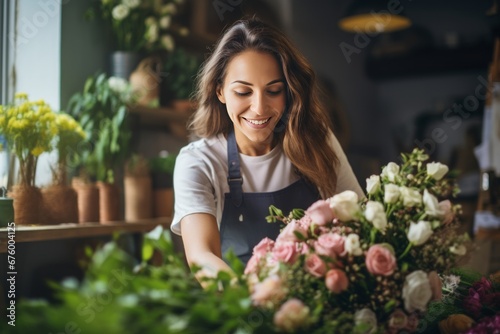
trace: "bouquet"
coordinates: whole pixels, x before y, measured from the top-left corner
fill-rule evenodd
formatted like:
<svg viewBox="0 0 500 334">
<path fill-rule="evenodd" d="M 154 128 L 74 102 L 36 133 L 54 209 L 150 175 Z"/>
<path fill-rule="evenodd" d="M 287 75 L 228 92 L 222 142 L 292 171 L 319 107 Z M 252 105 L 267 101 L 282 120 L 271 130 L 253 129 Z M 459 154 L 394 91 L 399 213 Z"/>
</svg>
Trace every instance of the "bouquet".
<svg viewBox="0 0 500 334">
<path fill-rule="evenodd" d="M 461 208 L 450 201 L 459 191 L 454 178 L 446 165 L 436 162 L 428 162 L 429 158 L 422 150 L 416 149 L 408 154 L 402 154 L 402 164 L 391 162 L 384 167 L 380 175 L 373 175 L 367 179 L 367 197 L 361 199 L 352 191 L 345 191 L 326 200 L 319 200 L 306 210 L 296 209 L 285 216 L 278 208 L 271 206 L 268 222 L 281 222 L 285 225 L 276 241 L 265 238 L 256 246 L 245 270 L 253 304 L 265 313 L 269 313 L 277 330 L 287 332 L 328 333 L 350 333 L 415 332 L 431 301 L 440 299 L 442 294 L 440 277 L 459 265 L 471 248 L 469 235 L 459 233 L 459 216 Z"/>
<path fill-rule="evenodd" d="M 100 15 L 112 32 L 116 42 L 118 50 L 123 51 L 149 51 L 161 49 L 172 51 L 175 46 L 173 36 L 178 35 L 183 36 L 188 34 L 188 28 L 172 24 L 172 20 L 178 10 L 178 6 L 182 4 L 183 0 L 147 0 L 143 1 L 137 0 L 99 0 L 95 7 L 91 7 L 87 12 L 87 16 L 91 19 Z"/>
</svg>

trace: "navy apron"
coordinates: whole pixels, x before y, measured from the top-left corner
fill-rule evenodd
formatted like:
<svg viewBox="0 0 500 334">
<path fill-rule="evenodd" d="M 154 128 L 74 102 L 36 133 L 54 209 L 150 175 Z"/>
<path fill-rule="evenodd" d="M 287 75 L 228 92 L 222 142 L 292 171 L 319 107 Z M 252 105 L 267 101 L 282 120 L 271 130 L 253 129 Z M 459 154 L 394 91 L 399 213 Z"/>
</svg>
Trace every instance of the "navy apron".
<svg viewBox="0 0 500 334">
<path fill-rule="evenodd" d="M 269 206 L 273 205 L 282 210 L 286 216 L 293 208 L 307 209 L 311 204 L 320 199 L 319 193 L 315 187 L 305 182 L 302 178 L 289 186 L 275 192 L 259 193 L 243 193 L 242 188 L 243 181 L 240 171 L 239 154 L 236 143 L 234 131 L 230 131 L 227 140 L 228 162 L 228 181 L 230 192 L 225 194 L 225 199 L 220 229 L 222 255 L 224 256 L 230 248 L 245 265 L 252 255 L 253 248 L 265 237 L 275 240 L 279 233 L 282 226 L 279 222 L 273 223 L 267 223 L 266 218 L 269 214 Z"/>
</svg>

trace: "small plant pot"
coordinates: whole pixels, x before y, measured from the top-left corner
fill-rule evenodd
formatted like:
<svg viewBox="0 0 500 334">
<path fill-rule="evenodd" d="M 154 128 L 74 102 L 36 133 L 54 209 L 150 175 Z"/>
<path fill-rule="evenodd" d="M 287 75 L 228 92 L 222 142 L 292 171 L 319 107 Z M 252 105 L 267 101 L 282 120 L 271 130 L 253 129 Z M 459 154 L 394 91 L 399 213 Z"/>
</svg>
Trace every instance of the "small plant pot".
<svg viewBox="0 0 500 334">
<path fill-rule="evenodd" d="M 73 178 L 72 183 L 72 188 L 76 191 L 77 195 L 78 219 L 78 223 L 93 222 L 99 222 L 99 190 L 95 183 L 87 183 L 83 182 L 78 178 Z"/>
<path fill-rule="evenodd" d="M 97 186 L 99 190 L 99 219 L 100 223 L 105 224 L 111 222 L 120 221 L 120 206 L 119 189 L 117 185 L 104 182 L 97 182 Z"/>
<path fill-rule="evenodd" d="M 131 222 L 142 219 L 153 218 L 152 184 L 151 177 L 147 176 L 139 177 L 128 176 L 124 178 L 125 215 L 125 219 L 127 222 Z"/>
<path fill-rule="evenodd" d="M 172 217 L 173 213 L 174 203 L 174 193 L 173 188 L 161 188 L 153 190 L 154 204 L 154 217 L 160 218 L 161 217 Z"/>
<path fill-rule="evenodd" d="M 41 189 L 42 190 L 44 217 L 47 224 L 77 223 L 79 219 L 78 204 L 77 192 L 73 188 L 63 185 L 56 185 Z"/>
<path fill-rule="evenodd" d="M 43 224 L 43 219 L 41 215 L 42 194 L 38 187 L 23 185 L 14 185 L 9 197 L 13 198 L 14 218 L 16 225 L 38 225 Z"/>
</svg>

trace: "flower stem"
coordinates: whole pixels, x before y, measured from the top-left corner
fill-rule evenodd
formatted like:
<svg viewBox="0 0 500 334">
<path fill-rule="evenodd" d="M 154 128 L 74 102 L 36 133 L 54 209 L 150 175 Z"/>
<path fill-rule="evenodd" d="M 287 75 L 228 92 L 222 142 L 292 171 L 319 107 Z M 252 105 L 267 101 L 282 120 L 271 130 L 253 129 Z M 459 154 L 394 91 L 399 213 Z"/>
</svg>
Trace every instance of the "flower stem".
<svg viewBox="0 0 500 334">
<path fill-rule="evenodd" d="M 408 252 L 409 252 L 412 247 L 413 244 L 410 242 L 407 246 L 403 253 L 400 255 L 398 259 L 400 260 L 405 257 Z"/>
</svg>

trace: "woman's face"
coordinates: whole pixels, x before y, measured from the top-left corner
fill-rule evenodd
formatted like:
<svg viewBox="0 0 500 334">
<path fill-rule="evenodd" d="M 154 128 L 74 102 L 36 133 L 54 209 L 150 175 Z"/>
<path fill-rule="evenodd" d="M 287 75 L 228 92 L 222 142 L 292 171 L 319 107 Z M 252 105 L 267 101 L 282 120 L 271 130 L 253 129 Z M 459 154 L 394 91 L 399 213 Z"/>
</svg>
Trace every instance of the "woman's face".
<svg viewBox="0 0 500 334">
<path fill-rule="evenodd" d="M 223 84 L 218 93 L 219 100 L 226 105 L 228 114 L 234 125 L 236 139 L 241 153 L 249 155 L 261 155 L 269 152 L 272 148 L 273 130 L 284 112 L 286 103 L 286 94 L 285 79 L 278 61 L 271 54 L 249 50 L 241 53 L 236 56 L 229 62 Z"/>
</svg>

